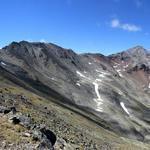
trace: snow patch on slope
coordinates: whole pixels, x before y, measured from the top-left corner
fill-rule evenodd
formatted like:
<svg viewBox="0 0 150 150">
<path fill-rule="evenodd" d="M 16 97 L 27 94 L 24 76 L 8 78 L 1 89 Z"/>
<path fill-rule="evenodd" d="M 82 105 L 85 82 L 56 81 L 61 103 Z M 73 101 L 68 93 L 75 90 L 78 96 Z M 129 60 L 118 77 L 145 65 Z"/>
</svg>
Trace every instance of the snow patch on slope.
<svg viewBox="0 0 150 150">
<path fill-rule="evenodd" d="M 99 78 L 100 77 L 104 78 L 106 76 L 103 74 L 99 74 Z"/>
<path fill-rule="evenodd" d="M 51 80 L 55 81 L 56 80 L 53 76 L 51 79 Z"/>
<path fill-rule="evenodd" d="M 76 83 L 77 86 L 81 86 L 81 84 L 80 83 Z"/>
<path fill-rule="evenodd" d="M 113 68 L 117 68 L 119 66 L 113 66 Z"/>
<path fill-rule="evenodd" d="M 149 82 L 148 88 L 150 89 L 150 84 Z"/>
<path fill-rule="evenodd" d="M 96 69 L 95 71 L 98 72 L 102 72 Z"/>
<path fill-rule="evenodd" d="M 127 68 L 128 68 L 129 65 L 128 64 L 122 67 L 126 69 Z"/>
<path fill-rule="evenodd" d="M 6 66 L 6 63 L 2 62 L 0 63 L 5 66 Z"/>
<path fill-rule="evenodd" d="M 129 111 L 128 110 L 125 106 L 123 102 L 120 102 L 120 104 L 124 111 L 129 115 L 130 115 Z"/>
<path fill-rule="evenodd" d="M 77 71 L 75 72 L 82 77 L 86 78 L 81 72 Z"/>
<path fill-rule="evenodd" d="M 116 70 L 118 73 L 120 77 L 124 77 L 123 76 L 121 72 L 121 70 L 117 69 L 119 70 Z"/>
<path fill-rule="evenodd" d="M 109 72 L 101 71 L 103 70 L 96 69 L 95 72 L 96 70 L 97 74 L 95 74 L 97 78 L 95 80 L 95 76 L 92 76 L 91 74 L 84 71 L 82 72 L 84 73 L 79 72 L 78 70 L 76 71 L 77 75 L 78 75 L 82 78 L 79 80 L 82 80 L 82 82 L 89 83 L 91 84 L 91 82 L 94 86 L 94 90 L 96 94 L 96 96 L 98 97 L 94 98 L 93 99 L 96 104 L 96 108 L 94 108 L 95 110 L 99 112 L 103 112 L 104 111 L 102 105 L 103 105 L 103 101 L 104 101 L 101 96 L 99 92 L 99 86 L 103 81 L 104 80 L 108 78 L 106 77 L 110 75 L 110 73 Z M 77 86 L 81 86 L 79 82 L 76 83 Z"/>
<path fill-rule="evenodd" d="M 96 110 L 100 112 L 103 112 L 103 108 L 101 106 L 103 103 L 103 99 L 101 97 L 98 89 L 99 87 L 98 83 L 96 81 L 102 81 L 98 79 L 97 78 L 94 83 L 93 81 L 93 84 L 95 88 L 95 92 L 97 96 L 97 97 L 98 98 L 93 100 L 97 103 L 97 107 Z"/>
</svg>

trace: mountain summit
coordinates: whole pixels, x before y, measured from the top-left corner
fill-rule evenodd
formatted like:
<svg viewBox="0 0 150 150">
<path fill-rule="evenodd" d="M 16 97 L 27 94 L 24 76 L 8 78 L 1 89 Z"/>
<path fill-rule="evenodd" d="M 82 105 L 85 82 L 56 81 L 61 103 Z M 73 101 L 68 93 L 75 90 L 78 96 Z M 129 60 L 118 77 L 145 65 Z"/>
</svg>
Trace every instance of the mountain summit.
<svg viewBox="0 0 150 150">
<path fill-rule="evenodd" d="M 136 53 L 140 54 L 141 53 L 148 53 L 148 51 L 142 46 L 136 46 L 127 50 L 128 52 L 133 54 Z"/>
<path fill-rule="evenodd" d="M 150 127 L 149 125 L 150 121 L 149 117 L 150 111 L 150 77 L 149 79 L 150 73 L 149 69 L 150 67 L 150 53 L 142 47 L 138 46 L 127 50 L 120 53 L 108 56 L 109 57 L 99 54 L 77 54 L 70 49 L 66 49 L 50 43 L 41 43 L 37 42 L 31 43 L 24 41 L 18 43 L 14 42 L 0 50 L 0 67 L 1 77 L 10 82 L 40 96 L 47 98 L 51 97 L 51 101 L 72 111 L 85 117 L 103 128 L 115 133 L 119 136 L 123 136 L 130 139 L 138 140 L 144 142 L 150 142 Z"/>
</svg>

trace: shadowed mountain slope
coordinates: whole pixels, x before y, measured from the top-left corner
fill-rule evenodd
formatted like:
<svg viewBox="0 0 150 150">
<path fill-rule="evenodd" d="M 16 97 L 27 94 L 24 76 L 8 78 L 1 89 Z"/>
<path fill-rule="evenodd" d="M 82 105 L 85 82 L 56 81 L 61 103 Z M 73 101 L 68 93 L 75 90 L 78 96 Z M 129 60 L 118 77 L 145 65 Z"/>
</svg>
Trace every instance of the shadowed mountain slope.
<svg viewBox="0 0 150 150">
<path fill-rule="evenodd" d="M 50 104 L 52 101 L 58 105 L 83 116 L 95 123 L 101 127 L 117 134 L 117 135 L 144 142 L 150 142 L 150 118 L 149 120 L 150 110 L 150 56 L 149 52 L 142 47 L 138 46 L 122 52 L 120 53 L 107 56 L 100 54 L 77 54 L 70 49 L 66 49 L 50 43 L 31 43 L 24 41 L 18 43 L 14 42 L 0 50 L 0 72 L 2 77 L 13 84 L 14 84 L 49 100 Z"/>
</svg>

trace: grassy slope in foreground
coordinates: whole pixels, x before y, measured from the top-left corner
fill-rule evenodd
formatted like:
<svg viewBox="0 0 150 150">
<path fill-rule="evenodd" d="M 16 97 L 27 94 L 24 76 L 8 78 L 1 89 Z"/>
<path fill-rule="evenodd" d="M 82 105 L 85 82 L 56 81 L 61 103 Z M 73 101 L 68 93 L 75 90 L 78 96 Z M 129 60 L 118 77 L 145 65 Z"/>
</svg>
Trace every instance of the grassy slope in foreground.
<svg viewBox="0 0 150 150">
<path fill-rule="evenodd" d="M 60 141 L 65 141 L 66 150 L 76 149 L 77 148 L 80 150 L 108 150 L 149 150 L 150 146 L 137 141 L 130 140 L 123 138 L 119 137 L 115 134 L 104 129 L 100 127 L 96 124 L 80 115 L 54 103 L 48 100 L 30 92 L 18 86 L 14 85 L 8 81 L 1 77 L 0 80 L 0 93 L 5 101 L 1 100 L 1 105 L 10 106 L 15 105 L 18 111 L 24 113 L 22 114 L 30 115 L 34 122 L 41 124 L 44 124 L 57 135 L 58 142 L 54 145 L 56 150 L 60 150 Z M 15 126 L 5 120 L 4 118 L 0 117 L 0 142 L 7 141 L 9 142 L 9 144 L 17 142 L 16 144 L 22 143 L 21 133 L 19 132 L 24 132 L 25 129 L 21 128 L 22 127 Z M 17 141 L 14 141 L 14 137 L 10 135 L 16 135 Z M 20 99 L 20 94 L 24 99 Z M 25 139 L 28 141 L 33 142 L 29 139 Z M 11 132 L 15 134 L 9 135 Z"/>
</svg>

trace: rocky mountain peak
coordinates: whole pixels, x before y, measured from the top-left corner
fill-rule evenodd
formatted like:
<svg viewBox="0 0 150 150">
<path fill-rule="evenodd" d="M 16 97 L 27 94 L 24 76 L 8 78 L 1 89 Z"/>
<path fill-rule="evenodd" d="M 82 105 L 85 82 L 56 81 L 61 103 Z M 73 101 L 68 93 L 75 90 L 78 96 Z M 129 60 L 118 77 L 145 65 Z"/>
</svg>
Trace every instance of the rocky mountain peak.
<svg viewBox="0 0 150 150">
<path fill-rule="evenodd" d="M 144 47 L 140 46 L 136 46 L 134 47 L 129 49 L 125 51 L 119 52 L 121 53 L 114 54 L 109 56 L 110 59 L 116 62 L 117 60 L 117 62 L 121 62 L 123 61 L 129 64 L 130 64 L 131 68 L 136 66 L 140 66 L 139 67 L 143 65 L 144 65 L 149 68 L 150 68 L 150 54 Z"/>
<path fill-rule="evenodd" d="M 35 42 L 22 41 L 18 42 L 13 42 L 7 46 L 2 49 L 6 49 L 8 52 L 16 54 L 17 53 L 18 55 L 21 51 L 21 53 L 24 52 L 27 54 L 28 53 L 36 53 L 40 51 L 49 53 L 53 54 L 52 53 L 57 55 L 61 55 L 61 53 L 65 52 L 63 53 L 67 53 L 73 55 L 75 55 L 75 51 L 74 53 L 73 50 L 69 49 L 66 49 L 59 46 L 55 44 L 51 43 Z"/>
<path fill-rule="evenodd" d="M 141 46 L 137 46 L 132 48 L 131 48 L 126 51 L 131 57 L 142 57 L 148 55 L 148 51 L 143 47 Z"/>
</svg>

